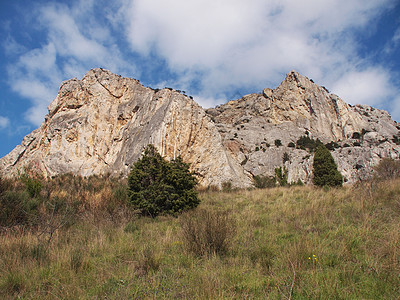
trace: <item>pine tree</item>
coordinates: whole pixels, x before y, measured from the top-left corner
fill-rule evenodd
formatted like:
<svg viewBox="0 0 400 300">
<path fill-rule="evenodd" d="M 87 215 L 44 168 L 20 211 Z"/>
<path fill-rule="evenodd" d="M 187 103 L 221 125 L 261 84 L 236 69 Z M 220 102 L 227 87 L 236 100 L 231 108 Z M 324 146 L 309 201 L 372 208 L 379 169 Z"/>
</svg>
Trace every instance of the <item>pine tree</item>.
<svg viewBox="0 0 400 300">
<path fill-rule="evenodd" d="M 319 144 L 316 149 L 314 156 L 313 169 L 314 177 L 313 181 L 315 185 L 320 186 L 342 186 L 343 178 L 340 172 L 338 171 L 337 166 L 329 150 L 323 144 Z"/>
<path fill-rule="evenodd" d="M 162 158 L 153 145 L 148 145 L 144 151 L 142 158 L 135 163 L 129 175 L 130 201 L 135 208 L 140 210 L 142 214 L 154 217 L 161 213 L 167 213 L 174 214 L 190 208 L 196 207 L 199 202 L 195 188 L 197 181 L 193 173 L 189 171 L 189 165 L 183 162 L 180 157 L 169 162 Z"/>
</svg>

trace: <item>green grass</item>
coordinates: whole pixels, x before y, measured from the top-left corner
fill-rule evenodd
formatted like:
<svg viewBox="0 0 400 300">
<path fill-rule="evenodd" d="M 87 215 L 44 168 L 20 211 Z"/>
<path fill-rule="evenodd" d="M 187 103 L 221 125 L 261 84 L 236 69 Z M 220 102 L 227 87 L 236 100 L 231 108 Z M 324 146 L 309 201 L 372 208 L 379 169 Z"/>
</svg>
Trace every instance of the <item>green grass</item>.
<svg viewBox="0 0 400 300">
<path fill-rule="evenodd" d="M 194 299 L 320 299 L 397 299 L 400 294 L 400 180 L 368 183 L 359 186 L 336 189 L 319 189 L 308 186 L 232 192 L 206 192 L 200 194 L 201 202 L 198 210 L 212 212 L 214 217 L 224 216 L 229 237 L 223 252 L 203 251 L 193 251 L 183 233 L 182 226 L 192 216 L 195 221 L 201 223 L 195 212 L 189 212 L 179 217 L 161 216 L 155 219 L 131 216 L 127 217 L 119 211 L 111 217 L 106 214 L 82 211 L 73 224 L 61 227 L 55 231 L 50 241 L 38 239 L 37 231 L 23 227 L 7 228 L 0 235 L 0 299 L 28 299 Z M 101 207 L 108 194 L 101 187 L 90 191 L 79 191 L 92 206 Z M 214 239 L 206 236 L 204 240 L 213 243 Z M 63 192 L 58 190 L 53 193 L 59 195 Z"/>
</svg>

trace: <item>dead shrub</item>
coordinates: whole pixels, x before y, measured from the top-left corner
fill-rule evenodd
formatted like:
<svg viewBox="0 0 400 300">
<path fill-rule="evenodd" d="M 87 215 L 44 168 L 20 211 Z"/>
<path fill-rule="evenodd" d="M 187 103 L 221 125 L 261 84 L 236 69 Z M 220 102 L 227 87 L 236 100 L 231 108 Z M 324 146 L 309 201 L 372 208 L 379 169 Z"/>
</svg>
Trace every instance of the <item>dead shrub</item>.
<svg viewBox="0 0 400 300">
<path fill-rule="evenodd" d="M 235 225 L 232 219 L 228 216 L 227 212 L 212 211 L 204 209 L 196 209 L 196 210 L 188 212 L 180 217 L 180 222 L 184 244 L 187 250 L 199 256 L 211 255 L 213 254 L 222 255 L 227 253 L 230 243 L 235 232 Z"/>
<path fill-rule="evenodd" d="M 378 177 L 385 180 L 386 179 L 393 179 L 399 177 L 400 177 L 400 161 L 389 158 L 383 158 L 380 162 L 374 169 L 377 176 Z"/>
</svg>

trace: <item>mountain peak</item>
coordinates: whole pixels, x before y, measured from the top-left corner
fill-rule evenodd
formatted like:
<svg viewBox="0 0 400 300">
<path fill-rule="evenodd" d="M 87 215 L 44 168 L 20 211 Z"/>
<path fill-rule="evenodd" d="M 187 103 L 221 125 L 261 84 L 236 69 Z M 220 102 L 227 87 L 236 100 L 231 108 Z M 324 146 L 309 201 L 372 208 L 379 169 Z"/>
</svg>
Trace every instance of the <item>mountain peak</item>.
<svg viewBox="0 0 400 300">
<path fill-rule="evenodd" d="M 237 187 L 250 187 L 254 175 L 274 176 L 276 167 L 287 168 L 289 182 L 302 181 L 307 184 L 312 181 L 312 153 L 298 143 L 303 136 L 334 145 L 332 153 L 342 174 L 349 183 L 371 176 L 373 168 L 382 157 L 398 158 L 400 153 L 400 127 L 389 115 L 368 106 L 351 106 L 293 69 L 276 89 L 265 89 L 263 94 L 252 94 L 205 111 L 201 107 L 181 93 L 167 89 L 158 91 L 142 86 L 138 80 L 122 77 L 104 69 L 97 68 L 88 71 L 81 80 L 75 78 L 62 83 L 58 95 L 49 106 L 49 113 L 40 127 L 24 138 L 21 144 L 6 156 L 0 159 L 0 176 L 11 176 L 28 168 L 47 176 L 70 173 L 86 176 L 98 174 L 128 175 L 131 166 L 140 156 L 146 144 L 154 144 L 163 157 L 172 159 L 180 155 L 198 175 L 200 184 L 204 186 L 214 185 L 220 187 L 226 181 Z"/>
</svg>

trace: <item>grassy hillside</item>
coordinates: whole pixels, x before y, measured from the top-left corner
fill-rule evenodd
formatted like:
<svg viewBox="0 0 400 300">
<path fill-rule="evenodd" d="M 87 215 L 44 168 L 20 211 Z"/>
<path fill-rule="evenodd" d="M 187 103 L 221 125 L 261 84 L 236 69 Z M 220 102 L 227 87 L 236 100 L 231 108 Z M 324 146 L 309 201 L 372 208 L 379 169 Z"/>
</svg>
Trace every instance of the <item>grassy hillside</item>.
<svg viewBox="0 0 400 300">
<path fill-rule="evenodd" d="M 94 178 L 86 180 L 67 176 L 41 185 L 37 193 L 26 191 L 30 183 L 8 182 L 3 190 L 12 191 L 30 203 L 27 207 L 37 215 L 25 215 L 22 220 L 24 225 L 2 227 L 0 240 L 0 298 L 49 299 L 152 299 L 177 298 L 222 299 L 226 298 L 293 299 L 396 299 L 400 294 L 400 180 L 380 182 L 375 181 L 341 189 L 319 189 L 311 187 L 297 187 L 231 192 L 203 192 L 200 196 L 202 202 L 198 208 L 179 217 L 163 216 L 154 219 L 136 216 L 126 203 L 126 191 L 120 183 Z"/>
</svg>

